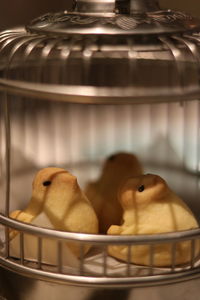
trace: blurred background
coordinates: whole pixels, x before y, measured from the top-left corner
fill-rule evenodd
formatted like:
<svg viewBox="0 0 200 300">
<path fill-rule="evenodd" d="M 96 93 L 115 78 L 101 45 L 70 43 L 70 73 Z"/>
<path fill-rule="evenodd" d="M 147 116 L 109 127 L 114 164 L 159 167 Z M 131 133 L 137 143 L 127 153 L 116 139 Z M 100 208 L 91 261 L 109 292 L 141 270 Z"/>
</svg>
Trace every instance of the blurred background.
<svg viewBox="0 0 200 300">
<path fill-rule="evenodd" d="M 30 20 L 38 16 L 47 12 L 54 11 L 59 11 L 67 9 L 70 9 L 73 0 L 0 0 L 0 30 L 14 26 L 28 23 Z M 200 0 L 190 0 L 192 1 L 184 0 L 160 0 L 161 7 L 166 8 L 178 9 L 184 11 L 200 17 Z"/>
</svg>

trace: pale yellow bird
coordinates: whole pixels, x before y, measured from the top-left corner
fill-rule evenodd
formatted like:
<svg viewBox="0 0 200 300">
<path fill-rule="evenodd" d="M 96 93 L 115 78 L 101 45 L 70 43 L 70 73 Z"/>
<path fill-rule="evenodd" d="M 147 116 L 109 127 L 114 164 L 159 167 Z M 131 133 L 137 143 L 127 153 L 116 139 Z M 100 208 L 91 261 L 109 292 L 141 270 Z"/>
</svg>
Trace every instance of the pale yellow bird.
<svg viewBox="0 0 200 300">
<path fill-rule="evenodd" d="M 34 221 L 39 215 L 44 214 L 46 219 L 47 219 L 54 229 L 70 232 L 83 233 L 89 233 L 94 234 L 98 233 L 98 220 L 94 210 L 90 202 L 78 185 L 77 178 L 65 170 L 58 168 L 46 168 L 41 170 L 37 173 L 33 182 L 32 196 L 30 201 L 25 209 L 21 211 L 15 211 L 10 214 L 11 218 L 27 223 L 33 223 Z M 67 244 L 76 256 L 79 256 L 79 247 L 78 243 L 68 242 Z M 18 234 L 16 231 L 10 230 L 10 238 L 13 239 Z M 84 249 L 85 253 L 89 250 L 90 246 L 88 244 Z"/>
<path fill-rule="evenodd" d="M 121 226 L 113 225 L 108 229 L 108 234 L 113 235 L 150 235 L 164 233 L 181 231 L 198 228 L 198 223 L 190 208 L 172 191 L 171 191 L 167 184 L 160 176 L 149 174 L 129 179 L 122 187 L 119 194 L 119 201 L 123 209 L 123 223 Z M 127 261 L 129 254 L 132 263 L 143 265 L 149 265 L 151 260 L 150 255 L 150 249 L 149 245 L 144 245 L 132 246 L 130 251 L 126 245 L 122 246 L 110 246 L 108 250 L 109 254 L 123 261 Z M 172 266 L 172 243 L 163 243 L 154 246 L 154 266 Z M 175 252 L 175 264 L 178 265 L 190 262 L 192 252 L 191 241 L 184 241 L 176 243 Z M 200 252 L 200 248 L 199 241 L 196 241 L 194 253 L 195 253 L 195 258 Z"/>
</svg>

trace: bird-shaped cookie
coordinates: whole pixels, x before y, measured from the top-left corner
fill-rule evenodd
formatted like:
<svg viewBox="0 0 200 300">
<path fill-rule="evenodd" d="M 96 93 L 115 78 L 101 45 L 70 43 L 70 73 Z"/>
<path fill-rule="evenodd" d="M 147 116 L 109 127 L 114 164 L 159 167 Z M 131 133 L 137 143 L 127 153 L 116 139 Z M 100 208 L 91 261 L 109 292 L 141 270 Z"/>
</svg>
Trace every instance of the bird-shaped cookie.
<svg viewBox="0 0 200 300">
<path fill-rule="evenodd" d="M 98 219 L 92 206 L 88 199 L 80 188 L 77 182 L 77 178 L 65 170 L 58 168 L 46 168 L 41 170 L 37 173 L 33 182 L 32 196 L 29 205 L 22 211 L 15 211 L 10 214 L 11 218 L 27 223 L 33 223 L 34 221 L 39 215 L 44 214 L 54 229 L 70 232 L 83 233 L 90 233 L 94 234 L 98 233 Z M 67 244 L 72 251 L 76 256 L 80 256 L 79 250 L 79 246 L 77 243 L 67 242 Z M 10 230 L 10 238 L 13 239 L 17 233 L 16 231 Z M 89 250 L 90 246 L 88 245 L 84 247 L 85 254 Z"/>
<path fill-rule="evenodd" d="M 117 199 L 118 190 L 123 181 L 125 181 L 129 178 L 134 176 L 141 175 L 143 171 L 142 167 L 139 161 L 135 155 L 129 153 L 125 153 L 121 152 L 111 156 L 105 161 L 103 168 L 102 173 L 99 179 L 95 182 L 89 183 L 86 188 L 85 192 L 87 196 L 91 202 L 94 208 L 99 220 L 99 229 L 100 233 L 106 233 L 109 227 L 113 224 L 121 224 L 122 214 L 122 209 Z"/>
<path fill-rule="evenodd" d="M 171 191 L 166 182 L 160 177 L 156 175 L 148 174 L 129 179 L 121 188 L 119 194 L 119 201 L 123 209 L 123 224 L 120 226 L 113 225 L 108 229 L 108 234 L 113 235 L 150 235 L 163 233 L 180 231 L 198 228 L 198 223 L 190 209 L 187 206 L 173 191 Z M 127 261 L 129 256 L 132 263 L 149 266 L 151 259 L 149 245 L 141 245 L 133 246 L 128 251 L 128 246 L 117 246 L 113 245 L 108 248 L 109 254 L 124 261 Z M 164 267 L 172 265 L 172 243 L 162 243 L 154 245 L 154 266 L 162 266 Z M 184 241 L 180 242 L 177 242 L 175 248 L 175 264 L 178 265 L 190 262 L 191 260 L 191 241 Z M 199 241 L 195 243 L 195 257 L 200 253 Z"/>
</svg>

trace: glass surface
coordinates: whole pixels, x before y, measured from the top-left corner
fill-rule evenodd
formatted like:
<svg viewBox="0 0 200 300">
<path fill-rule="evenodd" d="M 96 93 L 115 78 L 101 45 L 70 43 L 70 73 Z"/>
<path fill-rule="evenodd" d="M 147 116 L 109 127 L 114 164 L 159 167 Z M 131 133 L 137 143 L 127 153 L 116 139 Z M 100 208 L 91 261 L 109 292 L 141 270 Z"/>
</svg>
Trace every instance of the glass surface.
<svg viewBox="0 0 200 300">
<path fill-rule="evenodd" d="M 25 99 L 16 96 L 10 98 L 11 142 L 11 210 L 23 207 L 30 200 L 33 177 L 38 169 L 51 166 L 64 167 L 76 176 L 82 188 L 89 181 L 95 180 L 101 172 L 104 161 L 111 155 L 118 152 L 128 152 L 136 154 L 144 166 L 145 173 L 153 173 L 163 176 L 167 181 L 173 190 L 183 197 L 198 217 L 199 205 L 199 119 L 199 101 L 193 101 L 189 103 L 159 104 L 149 105 L 126 105 L 122 106 L 106 105 L 76 105 L 64 103 Z M 3 163 L 5 169 L 5 144 L 1 143 Z M 5 133 L 3 125 L 1 139 L 5 142 Z M 4 210 L 4 201 L 1 201 L 1 210 Z M 5 177 L 2 178 L 5 186 Z"/>
</svg>

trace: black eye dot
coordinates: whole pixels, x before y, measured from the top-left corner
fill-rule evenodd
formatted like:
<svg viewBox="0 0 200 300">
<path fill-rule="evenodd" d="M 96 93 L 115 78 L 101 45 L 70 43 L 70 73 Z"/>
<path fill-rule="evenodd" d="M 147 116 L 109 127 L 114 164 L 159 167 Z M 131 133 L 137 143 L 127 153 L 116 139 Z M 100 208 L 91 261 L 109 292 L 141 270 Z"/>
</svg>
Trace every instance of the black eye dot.
<svg viewBox="0 0 200 300">
<path fill-rule="evenodd" d="M 144 185 L 141 185 L 138 189 L 139 192 L 143 192 L 145 188 Z"/>
<path fill-rule="evenodd" d="M 116 155 L 113 155 L 109 157 L 109 161 L 113 161 L 116 157 Z"/>
<path fill-rule="evenodd" d="M 51 183 L 51 181 L 45 181 L 44 183 L 43 181 L 43 186 L 49 186 Z"/>
</svg>

